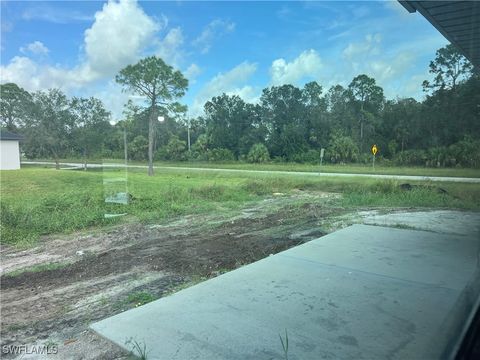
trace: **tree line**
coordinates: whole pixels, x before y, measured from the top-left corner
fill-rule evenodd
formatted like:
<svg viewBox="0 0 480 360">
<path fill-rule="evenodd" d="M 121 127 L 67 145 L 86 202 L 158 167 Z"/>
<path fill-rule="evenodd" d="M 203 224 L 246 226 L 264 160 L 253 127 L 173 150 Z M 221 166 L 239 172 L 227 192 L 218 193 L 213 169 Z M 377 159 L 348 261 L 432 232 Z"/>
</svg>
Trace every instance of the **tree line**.
<svg viewBox="0 0 480 360">
<path fill-rule="evenodd" d="M 25 136 L 22 151 L 27 158 L 52 158 L 58 163 L 61 158 L 81 158 L 85 160 L 97 158 L 123 158 L 125 139 L 129 158 L 135 160 L 168 160 L 233 161 L 264 162 L 269 161 L 320 162 L 320 149 L 325 148 L 324 161 L 334 163 L 366 163 L 371 161 L 370 148 L 373 143 L 380 149 L 376 159 L 388 165 L 449 166 L 480 167 L 480 77 L 469 62 L 451 44 L 438 50 L 428 69 L 433 76 L 433 82 L 424 81 L 422 85 L 426 95 L 423 101 L 407 98 L 386 99 L 383 90 L 371 76 L 359 74 L 346 86 L 336 85 L 326 89 L 314 81 L 305 84 L 302 88 L 289 84 L 264 88 L 258 103 L 250 103 L 235 95 L 220 94 L 205 103 L 203 115 L 192 118 L 187 117 L 187 107 L 178 102 L 188 89 L 188 79 L 157 57 L 149 57 L 120 71 L 115 80 L 128 92 L 145 98 L 145 107 L 129 101 L 125 106 L 123 119 L 111 125 L 111 116 L 98 98 L 69 98 L 58 89 L 30 93 L 13 83 L 1 84 L 1 126 Z"/>
</svg>

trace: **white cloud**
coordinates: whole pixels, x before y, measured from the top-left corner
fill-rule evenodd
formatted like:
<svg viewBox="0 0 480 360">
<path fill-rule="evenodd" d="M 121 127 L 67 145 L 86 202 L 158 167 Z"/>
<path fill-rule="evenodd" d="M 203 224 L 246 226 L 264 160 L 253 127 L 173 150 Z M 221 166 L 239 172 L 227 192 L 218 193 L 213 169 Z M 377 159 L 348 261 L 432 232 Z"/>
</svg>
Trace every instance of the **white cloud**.
<svg viewBox="0 0 480 360">
<path fill-rule="evenodd" d="M 2 82 L 13 82 L 29 91 L 33 91 L 51 88 L 59 88 L 65 91 L 73 88 L 77 88 L 83 85 L 88 78 L 88 71 L 83 67 L 79 67 L 72 69 L 66 69 L 56 66 L 41 65 L 27 57 L 21 56 L 17 56 L 12 59 L 8 65 L 4 66 L 0 66 L 0 73 Z"/>
<path fill-rule="evenodd" d="M 202 71 L 200 67 L 197 64 L 193 63 L 184 71 L 184 76 L 188 79 L 190 84 L 194 83 L 196 78 L 201 72 Z"/>
<path fill-rule="evenodd" d="M 380 50 L 379 49 L 379 45 L 381 42 L 382 38 L 380 34 L 367 34 L 364 41 L 353 43 L 349 43 L 347 47 L 343 50 L 342 54 L 344 58 L 354 61 L 357 56 L 362 55 L 378 55 Z"/>
<path fill-rule="evenodd" d="M 206 26 L 202 32 L 192 43 L 195 47 L 199 48 L 200 52 L 204 54 L 208 53 L 212 45 L 214 40 L 218 38 L 227 33 L 233 32 L 235 28 L 235 23 L 219 19 L 215 19 Z"/>
<path fill-rule="evenodd" d="M 295 84 L 302 79 L 306 77 L 316 78 L 320 76 L 323 65 L 320 57 L 316 51 L 312 49 L 303 52 L 291 62 L 286 62 L 285 59 L 281 58 L 274 60 L 270 69 L 271 81 L 273 85 L 291 84 Z"/>
<path fill-rule="evenodd" d="M 88 21 L 92 21 L 93 17 L 89 14 L 86 14 L 78 11 L 72 10 L 63 9 L 59 7 L 52 7 L 45 4 L 40 5 L 35 5 L 26 9 L 21 15 L 22 19 L 27 21 L 34 20 L 38 20 L 56 23 L 59 24 L 64 24 L 69 23 L 73 21 L 79 22 Z"/>
<path fill-rule="evenodd" d="M 234 90 L 226 91 L 225 93 L 230 96 L 236 95 L 243 99 L 245 101 L 251 103 L 258 103 L 260 100 L 260 95 L 258 89 L 254 88 L 254 87 L 249 85 L 245 85 L 245 86 L 233 89 Z"/>
<path fill-rule="evenodd" d="M 30 91 L 45 89 L 56 87 L 66 91 L 79 88 L 98 80 L 111 77 L 127 64 L 135 62 L 142 54 L 143 50 L 149 45 L 152 38 L 161 25 L 145 14 L 135 0 L 110 0 L 102 9 L 95 14 L 95 20 L 91 27 L 85 31 L 85 42 L 84 46 L 85 54 L 83 62 L 72 68 L 64 68 L 59 65 L 48 65 L 40 64 L 25 56 L 16 56 L 6 65 L 0 66 L 0 70 L 2 82 L 14 82 Z M 27 46 L 23 51 L 38 52 L 45 51 L 43 43 L 36 42 Z"/>
<path fill-rule="evenodd" d="M 413 97 L 416 99 L 421 99 L 425 96 L 422 85 L 423 81 L 427 79 L 431 79 L 431 76 L 426 70 L 424 74 L 417 74 L 410 77 L 403 85 L 399 90 L 398 93 L 403 94 L 409 94 L 405 96 Z"/>
<path fill-rule="evenodd" d="M 181 47 L 184 43 L 184 37 L 181 28 L 177 27 L 177 28 L 170 29 L 162 41 L 159 42 L 158 48 L 156 54 L 164 60 L 167 64 L 171 65 L 176 68 L 180 67 L 184 60 L 185 54 Z"/>
<path fill-rule="evenodd" d="M 355 19 L 359 19 L 367 16 L 370 12 L 369 8 L 365 6 L 352 5 L 350 8 L 353 16 Z"/>
<path fill-rule="evenodd" d="M 111 0 L 103 6 L 103 9 L 95 14 L 95 21 L 91 28 L 85 30 L 85 48 L 88 64 L 91 70 L 99 76 L 106 76 L 114 74 L 123 67 L 137 60 L 141 52 L 151 41 L 155 32 L 159 30 L 159 24 L 149 17 L 137 3 L 136 1 L 126 0 L 121 0 L 118 2 Z"/>
<path fill-rule="evenodd" d="M 38 41 L 34 41 L 34 42 L 20 48 L 20 52 L 25 53 L 23 54 L 30 53 L 31 53 L 35 55 L 47 55 L 49 51 L 49 50 L 42 42 Z"/>
<path fill-rule="evenodd" d="M 385 58 L 380 60 L 373 60 L 367 64 L 367 68 L 371 69 L 370 73 L 376 80 L 380 82 L 384 82 L 398 75 L 403 73 L 412 63 L 414 59 L 414 55 L 409 52 L 400 52 L 395 55 L 392 59 Z"/>
<path fill-rule="evenodd" d="M 124 109 L 124 105 L 131 99 L 139 103 L 144 103 L 144 99 L 140 98 L 139 99 L 135 99 L 128 94 L 122 91 L 122 88 L 114 80 L 110 80 L 107 85 L 96 91 L 92 94 L 92 93 L 85 94 L 85 96 L 93 96 L 101 100 L 105 106 L 105 108 L 111 111 L 112 117 L 112 121 L 116 122 L 122 118 Z"/>
<path fill-rule="evenodd" d="M 225 73 L 219 73 L 206 83 L 202 89 L 197 94 L 193 101 L 191 111 L 193 116 L 196 116 L 202 113 L 204 104 L 214 96 L 218 96 L 224 93 L 231 95 L 238 95 L 247 101 L 251 101 L 256 97 L 254 94 L 254 88 L 245 84 L 249 79 L 257 70 L 257 65 L 253 63 L 244 62 Z"/>
</svg>

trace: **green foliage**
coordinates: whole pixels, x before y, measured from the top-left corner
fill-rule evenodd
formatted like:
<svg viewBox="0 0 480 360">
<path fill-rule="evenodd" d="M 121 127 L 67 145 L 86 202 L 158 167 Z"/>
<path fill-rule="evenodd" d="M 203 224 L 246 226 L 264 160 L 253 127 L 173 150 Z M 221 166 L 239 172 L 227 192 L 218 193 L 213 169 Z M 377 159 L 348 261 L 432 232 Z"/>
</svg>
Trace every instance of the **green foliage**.
<svg viewBox="0 0 480 360">
<path fill-rule="evenodd" d="M 74 140 L 74 144 L 83 155 L 85 163 L 92 154 L 99 153 L 103 147 L 104 140 L 108 135 L 110 128 L 109 120 L 110 114 L 104 107 L 101 101 L 92 97 L 87 99 L 74 97 L 70 103 L 70 111 L 74 117 L 75 127 L 71 134 Z"/>
<path fill-rule="evenodd" d="M 212 148 L 225 148 L 231 150 L 236 158 L 246 153 L 254 143 L 263 140 L 265 133 L 261 125 L 258 106 L 246 103 L 238 95 L 230 96 L 224 94 L 213 98 L 204 105 L 206 133 Z"/>
<path fill-rule="evenodd" d="M 344 163 L 349 162 L 353 162 L 357 160 L 359 153 L 358 147 L 355 143 L 351 137 L 342 135 L 343 134 L 333 133 L 331 139 L 329 148 L 327 150 L 327 157 L 330 161 L 334 163 L 338 163 L 342 162 Z"/>
<path fill-rule="evenodd" d="M 25 273 L 31 273 L 40 272 L 51 271 L 59 269 L 62 269 L 71 264 L 67 262 L 60 263 L 62 262 L 56 262 L 54 263 L 47 263 L 35 265 L 26 268 L 22 268 L 14 271 L 8 272 L 4 275 L 10 277 L 15 277 L 21 275 Z"/>
<path fill-rule="evenodd" d="M 231 150 L 224 148 L 214 148 L 216 149 L 208 150 L 206 154 L 206 159 L 209 161 L 217 162 L 222 161 L 231 161 L 235 159 L 233 152 Z"/>
<path fill-rule="evenodd" d="M 25 125 L 28 118 L 28 113 L 32 106 L 32 98 L 30 94 L 22 88 L 13 83 L 8 83 L 4 84 L 0 84 L 0 124 L 8 130 L 15 131 L 19 128 Z"/>
<path fill-rule="evenodd" d="M 170 138 L 170 139 L 167 145 L 163 149 L 164 159 L 169 160 L 179 161 L 183 161 L 187 159 L 187 146 L 185 141 L 181 140 L 175 135 Z"/>
<path fill-rule="evenodd" d="M 186 107 L 175 101 L 184 95 L 188 87 L 188 81 L 179 70 L 174 70 L 172 66 L 168 65 L 159 57 L 152 56 L 143 59 L 134 65 L 129 65 L 120 71 L 115 79 L 117 83 L 123 85 L 125 89 L 142 96 L 146 97 L 149 109 L 148 146 L 148 175 L 153 176 L 153 154 L 155 126 L 157 121 L 157 115 L 159 112 L 163 115 L 173 115 L 186 112 Z"/>
<path fill-rule="evenodd" d="M 134 160 L 143 160 L 147 159 L 148 145 L 148 140 L 143 136 L 138 134 L 128 146 L 128 153 L 130 158 Z"/>
<path fill-rule="evenodd" d="M 197 139 L 195 143 L 193 144 L 192 149 L 194 151 L 200 152 L 203 153 L 207 151 L 208 149 L 208 136 L 205 134 L 201 134 Z"/>
<path fill-rule="evenodd" d="M 393 162 L 397 165 L 408 166 L 406 165 L 415 166 L 426 166 L 427 156 L 425 151 L 420 149 L 416 149 L 414 150 L 408 150 L 401 152 L 396 155 Z"/>
<path fill-rule="evenodd" d="M 257 143 L 252 146 L 247 156 L 247 158 L 248 162 L 253 163 L 261 163 L 266 162 L 270 160 L 270 156 L 267 148 L 264 144 L 260 143 Z"/>
<path fill-rule="evenodd" d="M 131 355 L 135 357 L 135 359 L 143 360 L 147 360 L 148 358 L 148 353 L 146 345 L 144 342 L 139 342 L 135 339 L 131 338 L 127 340 L 126 339 L 125 345 L 131 348 Z"/>
<path fill-rule="evenodd" d="M 393 139 L 389 141 L 388 146 L 388 151 L 391 157 L 394 157 L 397 151 L 398 145 L 395 139 Z"/>
<path fill-rule="evenodd" d="M 433 187 L 423 188 L 409 192 L 398 191 L 397 183 L 353 178 L 324 178 L 313 176 L 241 174 L 226 174 L 211 172 L 185 172 L 162 169 L 162 176 L 150 177 L 134 170 L 128 173 L 128 191 L 133 200 L 127 205 L 109 204 L 104 203 L 103 172 L 87 171 L 56 171 L 49 169 L 23 169 L 15 172 L 2 172 L 1 203 L 0 223 L 1 227 L 1 243 L 19 246 L 33 246 L 40 235 L 56 233 L 67 233 L 72 231 L 111 224 L 124 218 L 104 219 L 104 213 L 127 212 L 129 219 L 134 218 L 144 222 L 159 222 L 179 215 L 204 213 L 212 210 L 225 211 L 225 209 L 238 207 L 261 196 L 270 196 L 276 192 L 288 192 L 295 189 L 342 192 L 344 205 L 416 206 L 451 207 L 478 209 L 480 205 L 480 191 L 477 184 L 441 184 L 449 192 L 445 195 L 437 193 Z M 280 166 L 273 163 L 267 166 Z"/>
<path fill-rule="evenodd" d="M 318 150 L 311 149 L 307 151 L 302 153 L 296 154 L 293 159 L 294 162 L 301 163 L 309 163 L 314 164 L 314 163 L 318 164 L 320 160 L 320 151 Z"/>
<path fill-rule="evenodd" d="M 25 127 L 26 141 L 24 148 L 25 153 L 31 157 L 46 156 L 54 159 L 58 162 L 60 158 L 65 156 L 68 152 L 72 142 L 71 131 L 74 127 L 75 119 L 72 113 L 69 109 L 69 103 L 68 99 L 64 93 L 57 89 L 51 89 L 45 92 L 39 91 L 32 95 L 33 101 L 32 109 L 26 121 Z"/>
<path fill-rule="evenodd" d="M 155 296 L 147 292 L 142 291 L 144 292 L 137 292 L 129 294 L 127 300 L 128 303 L 135 306 L 136 307 L 141 306 L 148 303 L 153 301 L 157 299 L 156 298 Z"/>
<path fill-rule="evenodd" d="M 432 84 L 427 81 L 422 82 L 425 90 L 430 89 L 440 90 L 449 89 L 454 89 L 461 81 L 466 79 L 470 76 L 473 69 L 472 65 L 460 52 L 454 45 L 450 44 L 438 50 L 437 51 L 435 60 L 431 61 L 429 67 L 429 72 L 435 76 Z"/>
<path fill-rule="evenodd" d="M 457 165 L 468 167 L 473 167 L 477 168 L 480 167 L 480 140 L 475 140 L 469 136 L 466 136 L 463 140 L 451 145 L 448 150 L 448 155 L 451 155 L 451 160 Z"/>
<path fill-rule="evenodd" d="M 159 57 L 152 56 L 143 59 L 133 65 L 129 65 L 120 71 L 115 78 L 116 82 L 123 86 L 130 91 L 139 95 L 146 96 L 149 100 L 149 105 L 155 106 L 159 105 L 168 107 L 171 111 L 177 104 L 172 101 L 184 95 L 188 85 L 188 80 L 183 76 L 181 72 L 168 65 Z"/>
<path fill-rule="evenodd" d="M 438 50 L 429 70 L 435 77 L 431 84 L 426 83 L 427 97 L 420 102 L 412 98 L 384 99 L 383 90 L 372 77 L 362 74 L 354 77 L 347 88 L 335 84 L 326 93 L 318 82 L 306 83 L 303 88 L 288 84 L 264 88 L 258 104 L 250 104 L 238 96 L 219 94 L 205 103 L 204 115 L 191 119 L 186 118 L 186 107 L 177 102 L 187 89 L 188 80 L 158 57 L 148 57 L 120 71 L 116 79 L 125 89 L 148 99 L 144 107 L 129 101 L 125 108 L 124 118 L 112 126 L 109 122 L 109 114 L 99 99 L 69 99 L 58 89 L 30 94 L 14 84 L 1 84 L 1 125 L 26 136 L 21 149 L 27 158 L 43 158 L 59 160 L 60 158 L 93 159 L 102 157 L 123 158 L 125 129 L 130 159 L 141 161 L 148 159 L 153 171 L 153 153 L 158 160 L 180 161 L 189 160 L 218 162 L 236 159 L 255 162 L 264 160 L 260 157 L 248 157 L 255 144 L 264 144 L 273 162 L 317 163 L 320 148 L 327 148 L 325 162 L 342 163 L 355 161 L 365 165 L 371 162 L 370 147 L 374 142 L 380 146 L 380 152 L 376 159 L 386 165 L 407 165 L 435 167 L 480 167 L 479 154 L 480 129 L 478 125 L 480 97 L 480 75 L 473 73 L 471 64 L 452 45 Z M 187 124 L 193 146 L 190 152 L 186 154 Z M 158 123 L 157 118 L 160 114 L 166 116 L 164 123 Z"/>
<path fill-rule="evenodd" d="M 480 140 L 475 140 L 467 136 L 464 139 L 447 147 L 433 147 L 426 150 L 418 149 L 408 150 L 397 153 L 393 160 L 396 165 L 409 166 L 428 166 L 435 167 L 454 166 L 471 167 L 476 168 L 480 167 Z"/>
</svg>

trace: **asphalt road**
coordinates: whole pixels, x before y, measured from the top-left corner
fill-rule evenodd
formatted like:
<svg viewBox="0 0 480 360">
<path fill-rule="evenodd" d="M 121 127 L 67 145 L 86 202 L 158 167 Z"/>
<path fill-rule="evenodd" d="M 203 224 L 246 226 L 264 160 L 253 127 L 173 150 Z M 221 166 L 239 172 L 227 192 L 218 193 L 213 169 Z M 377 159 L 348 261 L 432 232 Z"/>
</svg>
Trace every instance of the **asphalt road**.
<svg viewBox="0 0 480 360">
<path fill-rule="evenodd" d="M 173 170 L 213 172 L 238 173 L 263 174 L 271 174 L 301 176 L 342 177 L 358 177 L 380 179 L 388 179 L 408 181 L 426 181 L 449 182 L 472 183 L 480 183 L 480 178 L 458 177 L 425 176 L 403 175 L 366 174 L 338 173 L 328 173 L 288 171 L 274 170 L 256 170 L 234 169 L 212 168 L 185 167 L 163 166 L 154 166 L 155 169 L 164 169 Z M 98 168 L 107 167 L 112 168 L 125 166 L 122 164 L 108 163 L 102 164 L 88 164 L 88 168 Z M 61 162 L 62 169 L 75 169 L 83 167 L 82 163 Z M 41 161 L 25 161 L 21 164 L 46 165 L 55 165 L 51 162 Z M 147 168 L 147 165 L 127 165 L 128 168 Z"/>
</svg>

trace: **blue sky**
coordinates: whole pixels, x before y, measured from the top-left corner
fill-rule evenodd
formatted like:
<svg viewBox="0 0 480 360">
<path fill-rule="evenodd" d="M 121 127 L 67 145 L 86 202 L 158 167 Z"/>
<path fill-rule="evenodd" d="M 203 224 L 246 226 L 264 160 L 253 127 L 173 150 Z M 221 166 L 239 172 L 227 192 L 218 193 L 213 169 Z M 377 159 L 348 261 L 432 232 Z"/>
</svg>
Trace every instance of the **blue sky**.
<svg viewBox="0 0 480 360">
<path fill-rule="evenodd" d="M 204 102 L 221 93 L 237 94 L 248 101 L 257 102 L 264 87 L 289 83 L 301 86 L 306 82 L 315 80 L 323 86 L 325 91 L 334 84 L 347 85 L 355 75 L 365 73 L 375 78 L 384 89 L 387 97 L 405 96 L 422 97 L 421 82 L 429 78 L 428 65 L 435 55 L 437 49 L 448 43 L 420 14 L 409 14 L 397 1 L 273 2 L 202 2 L 184 1 L 168 2 L 112 0 L 107 2 L 87 1 L 23 2 L 1 2 L 1 82 L 14 82 L 30 91 L 59 87 L 69 95 L 100 97 L 116 119 L 121 117 L 123 105 L 129 98 L 113 81 L 115 74 L 125 66 L 149 55 L 161 56 L 166 62 L 181 70 L 190 80 L 189 91 L 182 101 L 189 105 L 191 115 L 201 114 Z"/>
</svg>

